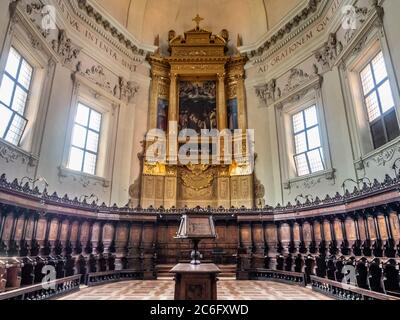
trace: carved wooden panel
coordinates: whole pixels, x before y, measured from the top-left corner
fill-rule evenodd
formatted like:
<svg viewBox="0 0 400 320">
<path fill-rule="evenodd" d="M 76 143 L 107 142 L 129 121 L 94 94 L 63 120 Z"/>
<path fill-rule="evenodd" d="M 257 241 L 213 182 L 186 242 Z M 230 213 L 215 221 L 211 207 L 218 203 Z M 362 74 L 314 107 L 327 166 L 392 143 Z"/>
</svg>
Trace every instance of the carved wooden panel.
<svg viewBox="0 0 400 320">
<path fill-rule="evenodd" d="M 304 241 L 306 242 L 310 242 L 312 241 L 311 226 L 308 222 L 305 222 L 303 226 L 303 233 Z"/>
<path fill-rule="evenodd" d="M 54 241 L 57 240 L 57 236 L 58 230 L 59 221 L 57 219 L 53 219 L 51 222 L 50 226 L 49 239 L 50 241 Z"/>
<path fill-rule="evenodd" d="M 80 240 L 84 245 L 88 241 L 89 235 L 90 226 L 89 222 L 84 222 L 81 227 L 81 235 Z"/>
<path fill-rule="evenodd" d="M 342 241 L 344 240 L 343 236 L 342 227 L 341 221 L 337 219 L 335 219 L 334 224 L 334 228 L 335 236 L 337 241 Z"/>
<path fill-rule="evenodd" d="M 348 217 L 345 221 L 345 226 L 346 230 L 347 240 L 355 240 L 357 239 L 356 235 L 355 224 L 353 219 L 349 218 Z"/>
<path fill-rule="evenodd" d="M 158 225 L 157 238 L 157 242 L 160 243 L 165 243 L 167 242 L 168 228 L 166 224 L 160 224 Z"/>
<path fill-rule="evenodd" d="M 69 223 L 68 220 L 64 220 L 62 224 L 61 231 L 60 239 L 61 241 L 65 241 L 67 240 L 68 232 Z"/>
<path fill-rule="evenodd" d="M 238 238 L 238 228 L 236 223 L 234 224 L 232 223 L 228 225 L 227 232 L 228 233 L 227 238 L 227 242 L 233 244 L 237 245 L 239 243 Z"/>
<path fill-rule="evenodd" d="M 300 228 L 299 224 L 295 223 L 293 227 L 293 235 L 294 239 L 292 239 L 296 242 L 300 242 L 301 241 L 300 234 Z"/>
<path fill-rule="evenodd" d="M 281 241 L 289 242 L 290 240 L 290 225 L 285 223 L 280 226 L 280 235 Z"/>
<path fill-rule="evenodd" d="M 155 228 L 153 224 L 146 223 L 148 224 L 144 224 L 143 231 L 142 239 L 143 243 L 148 244 L 152 244 L 154 241 L 154 237 L 156 229 Z"/>
<path fill-rule="evenodd" d="M 10 239 L 12 230 L 13 221 L 14 219 L 12 214 L 10 214 L 6 217 L 3 234 L 3 239 L 6 240 L 6 241 Z"/>
<path fill-rule="evenodd" d="M 33 231 L 35 230 L 33 230 L 34 224 L 34 218 L 32 217 L 30 218 L 29 218 L 27 222 L 27 226 L 25 240 L 30 241 L 28 240 L 32 240 Z"/>
<path fill-rule="evenodd" d="M 93 225 L 92 236 L 91 240 L 95 242 L 99 240 L 100 228 L 101 224 L 100 223 L 96 223 Z"/>
<path fill-rule="evenodd" d="M 389 216 L 391 227 L 392 232 L 394 239 L 398 240 L 400 238 L 400 234 L 399 230 L 400 230 L 399 220 L 398 216 L 396 212 L 392 212 Z"/>
<path fill-rule="evenodd" d="M 377 239 L 377 236 L 375 226 L 374 219 L 372 217 L 368 217 L 368 225 L 370 237 L 370 241 L 371 239 L 372 241 Z"/>
<path fill-rule="evenodd" d="M 217 235 L 219 241 L 224 242 L 226 239 L 226 233 L 227 229 L 226 225 L 223 225 L 217 224 L 215 227 Z"/>
<path fill-rule="evenodd" d="M 266 238 L 268 242 L 277 242 L 277 229 L 275 225 L 273 224 L 267 224 L 265 229 L 266 233 Z"/>
<path fill-rule="evenodd" d="M 386 226 L 385 217 L 383 215 L 379 215 L 377 218 L 377 221 L 381 237 L 382 240 L 387 240 L 388 238 L 387 228 Z"/>
<path fill-rule="evenodd" d="M 245 245 L 250 246 L 252 243 L 251 231 L 251 227 L 250 224 L 240 224 L 240 235 L 242 244 Z"/>
<path fill-rule="evenodd" d="M 257 223 L 252 225 L 252 230 L 253 242 L 257 244 L 258 245 L 263 245 L 264 243 L 263 227 L 261 223 Z"/>
<path fill-rule="evenodd" d="M 367 239 L 367 235 L 365 226 L 364 219 L 362 218 L 358 218 L 358 225 L 360 234 L 360 238 L 363 242 L 364 241 Z"/>
<path fill-rule="evenodd" d="M 74 221 L 71 230 L 71 242 L 76 242 L 77 240 L 78 235 L 79 223 L 76 221 Z"/>
<path fill-rule="evenodd" d="M 23 229 L 25 218 L 24 216 L 20 216 L 17 223 L 14 239 L 17 241 L 21 240 L 23 231 Z"/>
<path fill-rule="evenodd" d="M 116 237 L 116 241 L 125 243 L 127 241 L 128 237 L 128 225 L 124 223 L 119 223 L 117 227 Z"/>
<path fill-rule="evenodd" d="M 331 230 L 331 225 L 330 221 L 326 220 L 325 220 L 323 224 L 324 234 L 326 242 L 327 241 L 332 241 Z"/>
<path fill-rule="evenodd" d="M 112 241 L 113 239 L 114 230 L 114 226 L 112 224 L 108 223 L 106 223 L 103 228 L 103 241 Z"/>
<path fill-rule="evenodd" d="M 322 240 L 321 231 L 321 227 L 320 223 L 316 221 L 315 223 L 314 221 L 314 229 L 315 241 L 319 242 L 320 241 Z"/>
<path fill-rule="evenodd" d="M 131 228 L 130 242 L 132 246 L 133 245 L 137 246 L 140 244 L 141 240 L 141 235 L 142 225 L 140 224 L 133 224 Z"/>
<path fill-rule="evenodd" d="M 40 218 L 38 222 L 37 233 L 37 240 L 43 240 L 45 239 L 45 235 L 47 222 L 45 218 Z"/>
</svg>

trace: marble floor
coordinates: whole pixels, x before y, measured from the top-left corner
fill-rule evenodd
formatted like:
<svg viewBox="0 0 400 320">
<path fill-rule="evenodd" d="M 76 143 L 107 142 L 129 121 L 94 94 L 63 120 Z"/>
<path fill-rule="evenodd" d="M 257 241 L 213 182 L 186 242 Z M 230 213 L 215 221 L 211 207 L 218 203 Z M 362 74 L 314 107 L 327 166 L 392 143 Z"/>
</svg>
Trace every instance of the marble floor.
<svg viewBox="0 0 400 320">
<path fill-rule="evenodd" d="M 112 283 L 104 285 L 82 288 L 79 292 L 69 295 L 61 297 L 60 300 L 173 300 L 174 290 L 174 282 L 171 280 L 157 280 L 155 281 L 131 281 Z M 310 289 L 294 285 L 288 285 L 280 283 L 267 281 L 247 281 L 223 280 L 218 282 L 218 299 L 221 300 L 329 300 L 329 298 L 321 294 L 314 292 Z"/>
</svg>

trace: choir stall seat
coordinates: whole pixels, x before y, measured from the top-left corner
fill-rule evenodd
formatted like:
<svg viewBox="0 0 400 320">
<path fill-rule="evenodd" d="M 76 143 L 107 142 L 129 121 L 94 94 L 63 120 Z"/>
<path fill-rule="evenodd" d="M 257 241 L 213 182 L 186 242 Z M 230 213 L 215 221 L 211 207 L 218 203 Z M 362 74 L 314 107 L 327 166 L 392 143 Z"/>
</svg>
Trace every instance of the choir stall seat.
<svg viewBox="0 0 400 320">
<path fill-rule="evenodd" d="M 305 272 L 307 284 L 311 282 L 311 275 L 315 275 L 315 260 L 313 256 L 312 255 L 308 255 L 305 261 Z"/>
<path fill-rule="evenodd" d="M 42 272 L 44 267 L 47 263 L 47 260 L 44 258 L 40 256 L 37 256 L 36 259 L 36 264 L 34 268 L 34 283 L 36 284 L 42 282 L 44 275 Z"/>
<path fill-rule="evenodd" d="M 0 293 L 5 291 L 7 282 L 7 271 L 6 264 L 5 262 L 0 260 Z"/>
<path fill-rule="evenodd" d="M 81 279 L 81 283 L 85 283 L 86 276 L 88 271 L 85 257 L 81 254 L 78 259 L 77 266 L 78 274 L 80 274 L 82 275 Z"/>
<path fill-rule="evenodd" d="M 396 262 L 394 259 L 390 259 L 385 265 L 383 275 L 384 275 L 383 282 L 384 288 L 384 292 L 385 294 L 394 295 L 400 297 L 400 287 L 399 270 L 397 269 Z"/>
<path fill-rule="evenodd" d="M 285 271 L 292 271 L 293 262 L 293 258 L 291 254 L 290 254 L 286 257 L 285 262 Z"/>
<path fill-rule="evenodd" d="M 75 266 L 75 260 L 77 259 L 73 258 L 70 254 L 66 256 L 65 261 L 65 276 L 68 277 L 73 276 L 75 272 L 74 268 Z"/>
<path fill-rule="evenodd" d="M 22 264 L 18 259 L 14 258 L 7 260 L 7 265 L 6 263 L 7 271 L 7 282 L 6 287 L 10 289 L 16 289 L 20 288 L 21 284 L 21 274 Z"/>
<path fill-rule="evenodd" d="M 276 264 L 277 262 L 276 269 L 282 271 L 284 270 L 284 266 L 285 260 L 283 255 L 278 255 L 276 259 Z"/>
<path fill-rule="evenodd" d="M 369 267 L 369 278 L 370 290 L 378 292 L 383 293 L 382 272 L 382 270 L 380 264 L 380 260 L 376 257 L 372 262 Z"/>
<path fill-rule="evenodd" d="M 34 281 L 34 269 L 36 264 L 35 260 L 29 257 L 24 257 L 23 260 L 23 265 L 21 274 L 21 285 L 24 286 L 29 285 L 33 285 Z"/>
<path fill-rule="evenodd" d="M 335 272 L 336 268 L 335 267 L 335 263 L 334 261 L 335 257 L 333 256 L 334 257 L 329 257 L 326 262 L 327 268 L 327 272 L 326 270 L 327 276 L 327 278 L 334 281 L 335 279 Z"/>
<path fill-rule="evenodd" d="M 294 268 L 295 272 L 300 273 L 302 273 L 303 268 L 304 264 L 303 258 L 301 254 L 298 254 L 295 259 L 295 263 L 294 261 L 295 266 Z"/>
<path fill-rule="evenodd" d="M 359 287 L 365 289 L 369 289 L 368 278 L 368 273 L 367 260 L 366 258 L 362 258 L 357 262 L 356 267 L 356 271 L 357 283 Z"/>
</svg>

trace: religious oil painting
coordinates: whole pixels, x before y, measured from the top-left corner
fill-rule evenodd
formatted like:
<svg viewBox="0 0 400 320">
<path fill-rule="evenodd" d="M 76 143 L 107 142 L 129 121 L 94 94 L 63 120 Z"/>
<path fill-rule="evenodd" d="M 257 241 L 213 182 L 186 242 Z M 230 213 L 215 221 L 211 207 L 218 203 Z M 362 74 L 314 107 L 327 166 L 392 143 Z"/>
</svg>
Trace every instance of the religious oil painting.
<svg viewBox="0 0 400 320">
<path fill-rule="evenodd" d="M 192 129 L 199 133 L 204 129 L 210 130 L 213 129 L 217 129 L 216 104 L 216 81 L 206 80 L 204 81 L 180 81 L 179 92 L 179 129 Z"/>
</svg>

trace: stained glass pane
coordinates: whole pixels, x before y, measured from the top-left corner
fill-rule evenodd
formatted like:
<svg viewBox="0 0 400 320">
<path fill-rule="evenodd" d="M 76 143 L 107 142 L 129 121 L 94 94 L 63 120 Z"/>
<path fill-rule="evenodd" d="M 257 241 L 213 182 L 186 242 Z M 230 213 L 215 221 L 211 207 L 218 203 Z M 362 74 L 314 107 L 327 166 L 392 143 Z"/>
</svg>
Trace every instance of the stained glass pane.
<svg viewBox="0 0 400 320">
<path fill-rule="evenodd" d="M 303 116 L 303 112 L 301 112 L 299 113 L 294 115 L 293 118 L 293 125 L 294 133 L 297 133 L 305 129 L 304 121 Z"/>
<path fill-rule="evenodd" d="M 372 64 L 374 72 L 376 84 L 378 84 L 382 81 L 388 76 L 386 67 L 383 55 L 383 53 L 381 52 L 373 59 Z"/>
<path fill-rule="evenodd" d="M 21 58 L 21 57 L 17 51 L 13 48 L 11 48 L 9 54 L 5 70 L 13 77 L 16 78 L 17 76 L 19 66 Z"/>
<path fill-rule="evenodd" d="M 69 168 L 73 170 L 80 171 L 82 170 L 83 158 L 84 152 L 81 150 L 74 147 L 72 147 L 70 153 L 68 168 Z"/>
<path fill-rule="evenodd" d="M 375 86 L 372 73 L 371 67 L 369 64 L 361 73 L 361 78 L 364 94 L 365 95 L 367 95 Z"/>
<path fill-rule="evenodd" d="M 295 142 L 296 154 L 298 154 L 307 151 L 307 144 L 305 131 L 301 133 L 296 135 L 295 138 Z"/>
<path fill-rule="evenodd" d="M 94 175 L 95 173 L 97 157 L 96 155 L 88 152 L 85 153 L 85 158 L 83 171 L 86 173 Z"/>
<path fill-rule="evenodd" d="M 394 101 L 390 85 L 389 80 L 388 80 L 382 84 L 378 89 L 380 101 L 381 101 L 382 112 L 385 113 L 389 110 L 395 106 Z"/>
<path fill-rule="evenodd" d="M 378 118 L 380 117 L 381 113 L 379 107 L 377 96 L 376 92 L 374 90 L 366 99 L 366 104 L 369 120 L 371 122 L 372 122 Z"/>
<path fill-rule="evenodd" d="M 302 176 L 310 174 L 307 162 L 306 155 L 304 154 L 299 155 L 295 156 L 295 159 L 297 171 L 299 176 Z"/>
<path fill-rule="evenodd" d="M 75 122 L 76 122 L 84 126 L 86 126 L 88 125 L 89 115 L 90 109 L 87 107 L 81 104 L 78 104 L 77 112 Z"/>
<path fill-rule="evenodd" d="M 318 124 L 317 111 L 315 106 L 312 106 L 304 111 L 305 119 L 306 123 L 306 127 L 309 128 Z"/>
</svg>

